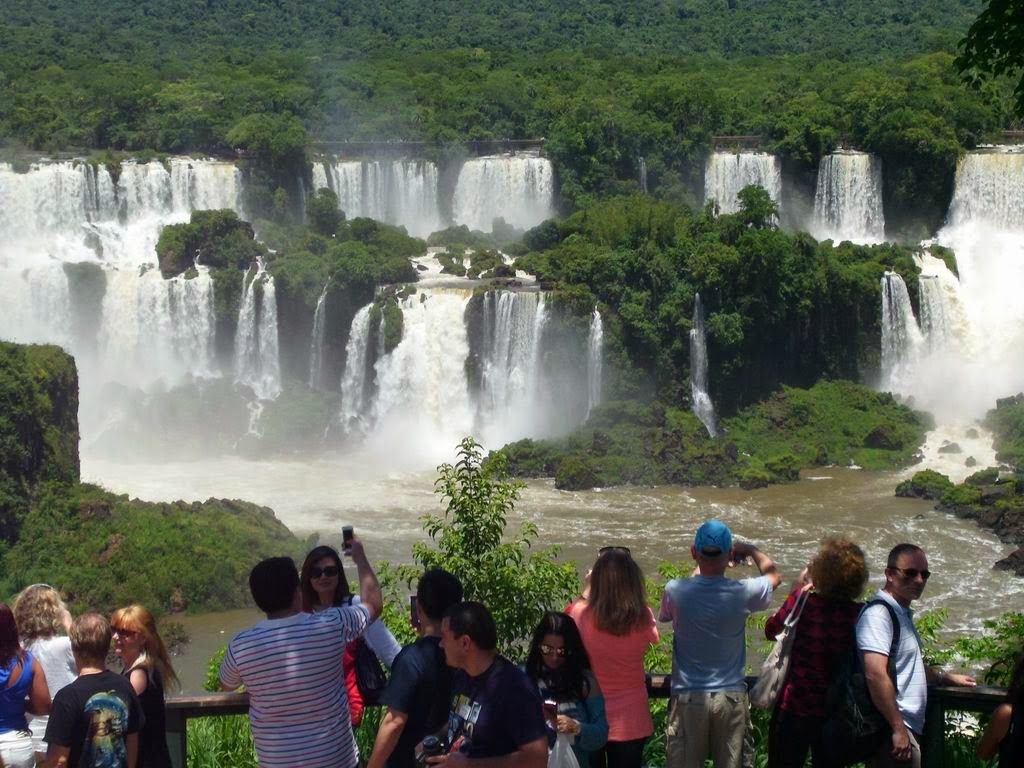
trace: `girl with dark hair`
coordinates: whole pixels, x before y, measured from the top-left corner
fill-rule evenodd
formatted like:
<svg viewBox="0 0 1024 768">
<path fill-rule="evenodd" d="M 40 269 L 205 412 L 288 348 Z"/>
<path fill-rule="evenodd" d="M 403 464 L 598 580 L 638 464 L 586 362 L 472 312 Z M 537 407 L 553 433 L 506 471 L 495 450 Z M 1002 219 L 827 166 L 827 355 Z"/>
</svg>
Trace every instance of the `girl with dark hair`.
<svg viewBox="0 0 1024 768">
<path fill-rule="evenodd" d="M 994 712 L 977 748 L 977 752 L 980 758 L 988 760 L 999 754 L 999 766 L 1024 766 L 1024 653 L 1017 660 L 1007 694 L 1007 701 L 999 706 Z"/>
<path fill-rule="evenodd" d="M 654 616 L 647 604 L 642 571 L 625 547 L 606 547 L 600 551 L 582 596 L 569 607 L 567 613 L 575 620 L 605 699 L 609 729 L 608 743 L 593 758 L 595 768 L 641 768 L 644 744 L 654 731 L 648 701 L 644 664 L 645 652 L 660 639 Z"/>
<path fill-rule="evenodd" d="M 603 696 L 596 679 L 590 669 L 590 661 L 573 618 L 563 613 L 547 612 L 535 630 L 526 662 L 526 673 L 537 685 L 543 700 L 554 700 L 557 704 L 557 716 L 553 727 L 557 733 L 571 735 L 573 751 L 581 768 L 588 768 L 590 754 L 605 745 L 608 735 L 608 724 L 605 713 Z"/>
<path fill-rule="evenodd" d="M 35 715 L 49 715 L 51 702 L 44 671 L 31 652 L 22 649 L 13 613 L 6 604 L 0 603 L 0 764 L 8 768 L 34 768 L 36 761 L 35 751 L 25 712 Z"/>
<path fill-rule="evenodd" d="M 116 653 L 122 661 L 124 676 L 128 678 L 139 700 L 144 716 L 144 723 L 139 735 L 138 768 L 170 768 L 171 762 L 166 737 L 165 685 L 178 686 L 178 680 L 171 663 L 170 656 L 157 630 L 155 619 L 147 609 L 136 604 L 115 611 L 111 618 Z"/>
<path fill-rule="evenodd" d="M 360 604 L 359 597 L 352 594 L 345 574 L 340 556 L 334 548 L 322 545 L 310 551 L 301 567 L 300 584 L 302 599 L 302 610 L 308 613 L 315 613 L 335 606 Z M 369 625 L 364 636 L 348 644 L 343 660 L 350 713 L 353 728 L 361 723 L 364 707 L 356 679 L 355 662 L 358 643 L 365 641 L 384 665 L 389 668 L 402 648 L 382 621 L 377 620 Z"/>
</svg>

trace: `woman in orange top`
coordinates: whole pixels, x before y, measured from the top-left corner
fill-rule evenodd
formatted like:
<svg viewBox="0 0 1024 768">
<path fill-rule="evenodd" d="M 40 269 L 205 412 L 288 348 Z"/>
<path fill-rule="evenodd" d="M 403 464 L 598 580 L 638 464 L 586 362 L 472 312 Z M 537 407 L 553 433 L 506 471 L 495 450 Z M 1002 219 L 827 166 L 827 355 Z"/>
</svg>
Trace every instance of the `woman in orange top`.
<svg viewBox="0 0 1024 768">
<path fill-rule="evenodd" d="M 609 735 L 606 747 L 594 755 L 591 761 L 592 768 L 641 768 L 644 744 L 653 732 L 645 679 L 644 658 L 646 650 L 660 639 L 655 618 L 647 603 L 642 571 L 625 547 L 607 547 L 602 549 L 589 577 L 589 585 L 582 598 L 570 605 L 567 611 L 577 623 L 595 675 L 605 698 Z"/>
</svg>

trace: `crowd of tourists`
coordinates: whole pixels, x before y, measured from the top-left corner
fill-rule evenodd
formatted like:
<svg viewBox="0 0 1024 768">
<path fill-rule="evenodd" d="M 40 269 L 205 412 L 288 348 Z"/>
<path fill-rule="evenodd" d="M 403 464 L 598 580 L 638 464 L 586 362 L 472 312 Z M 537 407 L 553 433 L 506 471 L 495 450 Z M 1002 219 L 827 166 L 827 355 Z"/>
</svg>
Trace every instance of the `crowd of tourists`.
<svg viewBox="0 0 1024 768">
<path fill-rule="evenodd" d="M 926 665 L 911 609 L 930 577 L 926 553 L 913 544 L 898 544 L 885 562 L 885 584 L 865 605 L 859 602 L 870 573 L 858 545 L 841 537 L 826 540 L 764 628 L 768 639 L 784 638 L 765 667 L 784 659 L 777 676 L 766 673 L 748 695 L 745 644 L 748 615 L 767 610 L 782 579 L 772 558 L 749 543 L 736 541 L 726 524 L 712 519 L 698 528 L 692 544 L 693 574 L 666 583 L 657 618 L 648 606 L 643 573 L 626 546 L 601 549 L 579 597 L 562 612 L 543 612 L 521 666 L 499 654 L 493 607 L 465 600 L 458 574 L 429 569 L 419 578 L 409 617 L 419 639 L 402 648 L 379 618 L 384 607 L 379 583 L 358 538 L 349 543 L 358 588 L 352 593 L 340 555 L 330 546 L 313 548 L 299 570 L 290 557 L 267 558 L 252 569 L 249 582 L 253 598 L 266 618 L 231 639 L 218 673 L 223 690 L 247 690 L 253 739 L 261 767 L 354 768 L 361 763 L 353 733 L 369 704 L 384 707 L 366 768 L 641 768 L 653 727 L 645 673 L 644 654 L 659 641 L 658 622 L 671 622 L 673 633 L 671 694 L 666 731 L 666 768 L 744 768 L 754 763 L 749 700 L 772 709 L 768 741 L 768 766 L 843 766 L 853 762 L 835 720 L 837 680 L 860 675 L 883 731 L 866 759 L 869 766 L 919 766 L 929 684 L 975 685 L 970 676 L 944 672 Z M 166 741 L 164 690 L 178 682 L 151 613 L 135 604 L 105 616 L 89 613 L 72 620 L 55 588 L 37 583 L 20 592 L 12 608 L 0 603 L 0 767 L 168 768 L 171 763 Z M 984 759 L 1000 754 L 1000 766 L 1024 766 L 1024 667 L 1016 668 L 1006 704 L 997 709 L 977 749 Z M 736 580 L 727 575 L 730 566 L 750 561 L 760 575 Z M 391 669 L 386 681 L 373 688 L 373 664 Z M 106 669 L 112 648 L 121 663 L 121 674 Z"/>
</svg>

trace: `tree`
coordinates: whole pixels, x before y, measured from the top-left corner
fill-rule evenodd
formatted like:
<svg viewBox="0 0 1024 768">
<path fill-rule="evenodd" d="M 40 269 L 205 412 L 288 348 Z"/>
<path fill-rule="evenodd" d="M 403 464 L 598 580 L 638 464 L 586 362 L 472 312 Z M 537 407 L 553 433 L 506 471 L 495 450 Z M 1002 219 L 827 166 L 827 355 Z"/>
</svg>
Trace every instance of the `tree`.
<svg viewBox="0 0 1024 768">
<path fill-rule="evenodd" d="M 765 228 L 771 226 L 777 219 L 779 211 L 778 206 L 772 199 L 766 189 L 756 185 L 748 185 L 739 191 L 737 198 L 739 202 L 739 213 L 742 219 L 747 225 L 757 229 Z"/>
<path fill-rule="evenodd" d="M 988 7 L 979 15 L 959 45 L 961 51 L 955 62 L 965 80 L 976 88 L 988 81 L 1003 76 L 1020 76 L 1013 92 L 1016 99 L 1015 110 L 1018 116 L 1024 117 L 1024 0 L 990 0 Z"/>
<path fill-rule="evenodd" d="M 441 464 L 435 489 L 445 507 L 443 515 L 426 514 L 422 524 L 434 545 L 420 542 L 413 545 L 413 558 L 418 565 L 398 568 L 401 577 L 411 583 L 426 569 L 441 567 L 458 576 L 463 583 L 465 598 L 482 602 L 491 610 L 497 626 L 499 650 L 514 657 L 521 654 L 544 610 L 564 607 L 578 589 L 578 578 L 573 564 L 557 564 L 558 547 L 549 547 L 530 552 L 539 534 L 533 523 L 524 522 L 516 533 L 506 537 L 508 518 L 519 498 L 523 483 L 507 480 L 506 458 L 500 452 L 482 461 L 482 448 L 469 436 L 460 442 L 456 464 Z"/>
<path fill-rule="evenodd" d="M 335 235 L 345 220 L 345 214 L 339 209 L 337 195 L 328 188 L 321 188 L 316 193 L 307 203 L 307 214 L 310 225 L 316 232 L 327 237 Z"/>
</svg>

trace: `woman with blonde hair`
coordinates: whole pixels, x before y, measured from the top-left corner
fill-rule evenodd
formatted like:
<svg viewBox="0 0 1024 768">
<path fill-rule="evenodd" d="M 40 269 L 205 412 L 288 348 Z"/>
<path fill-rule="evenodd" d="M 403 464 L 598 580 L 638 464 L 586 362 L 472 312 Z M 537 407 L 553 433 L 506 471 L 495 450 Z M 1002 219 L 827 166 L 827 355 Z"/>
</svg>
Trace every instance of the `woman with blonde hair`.
<svg viewBox="0 0 1024 768">
<path fill-rule="evenodd" d="M 644 743 L 653 732 L 645 679 L 644 657 L 648 648 L 658 642 L 659 636 L 654 616 L 647 604 L 643 573 L 626 547 L 605 547 L 600 550 L 582 597 L 569 606 L 567 612 L 576 622 L 599 686 L 604 695 L 607 720 L 609 727 L 607 745 L 590 760 L 593 768 L 641 768 Z"/>
<path fill-rule="evenodd" d="M 72 618 L 59 594 L 51 585 L 35 584 L 24 589 L 17 597 L 13 606 L 14 618 L 18 628 L 22 646 L 33 655 L 43 669 L 51 699 L 64 687 L 77 678 L 77 670 L 68 633 Z M 45 760 L 47 745 L 44 738 L 49 715 L 31 717 L 28 724 L 37 761 L 41 764 Z"/>
<path fill-rule="evenodd" d="M 178 681 L 165 646 L 157 631 L 155 620 L 148 610 L 138 604 L 119 609 L 112 614 L 111 625 L 114 635 L 115 651 L 122 661 L 124 674 L 129 680 L 139 699 L 145 720 L 139 736 L 138 768 L 170 768 L 171 764 L 166 738 L 164 689 L 166 685 L 179 686 Z"/>
<path fill-rule="evenodd" d="M 784 604 L 767 622 L 765 632 L 768 640 L 774 640 L 802 596 L 803 603 L 793 642 L 790 666 L 774 710 L 769 731 L 769 768 L 804 767 L 808 751 L 815 768 L 828 764 L 822 739 L 822 726 L 826 712 L 826 693 L 840 663 L 852 653 L 855 626 L 862 604 L 856 601 L 863 593 L 869 575 L 863 551 L 851 540 L 833 537 L 825 540 L 809 566 L 800 574 Z"/>
</svg>

